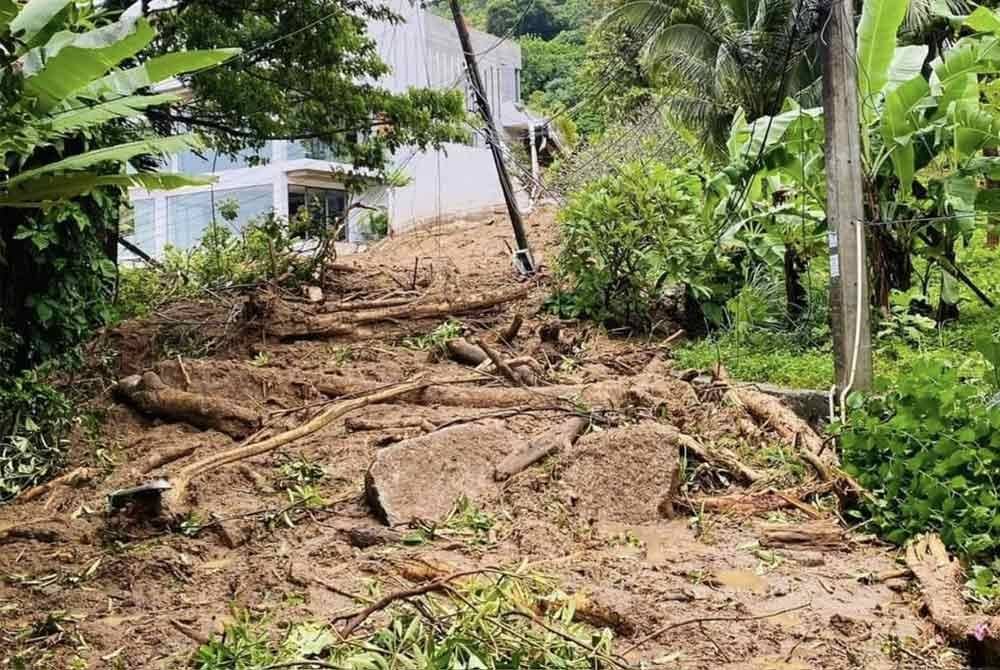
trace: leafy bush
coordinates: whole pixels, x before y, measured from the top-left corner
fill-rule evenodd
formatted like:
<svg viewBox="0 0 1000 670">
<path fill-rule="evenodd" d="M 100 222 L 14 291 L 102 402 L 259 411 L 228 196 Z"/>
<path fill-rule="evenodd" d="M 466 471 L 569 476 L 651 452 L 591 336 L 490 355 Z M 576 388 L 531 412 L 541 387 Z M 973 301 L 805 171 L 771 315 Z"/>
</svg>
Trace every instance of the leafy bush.
<svg viewBox="0 0 1000 670">
<path fill-rule="evenodd" d="M 572 299 L 579 314 L 613 326 L 648 327 L 652 310 L 663 289 L 668 285 L 680 285 L 696 296 L 704 297 L 709 293 L 704 284 L 706 260 L 712 256 L 713 240 L 701 216 L 702 184 L 699 178 L 684 170 L 668 168 L 665 164 L 635 162 L 624 166 L 618 175 L 600 178 L 575 195 L 560 216 L 562 248 L 558 263 L 560 274 L 570 283 Z"/>
<path fill-rule="evenodd" d="M 27 371 L 11 377 L 0 377 L 0 502 L 11 499 L 24 490 L 41 483 L 53 474 L 60 465 L 64 456 L 65 437 L 75 416 L 72 405 L 64 395 L 41 379 L 40 372 Z"/>
<path fill-rule="evenodd" d="M 892 393 L 865 401 L 852 397 L 853 410 L 841 433 L 846 469 L 878 499 L 863 506 L 876 530 L 891 542 L 902 543 L 922 532 L 937 531 L 948 546 L 971 559 L 996 554 L 1000 548 L 1000 491 L 994 476 L 1000 464 L 1000 405 L 989 402 L 979 375 L 971 375 L 948 357 L 938 355 L 919 358 L 909 375 L 899 379 Z"/>
</svg>

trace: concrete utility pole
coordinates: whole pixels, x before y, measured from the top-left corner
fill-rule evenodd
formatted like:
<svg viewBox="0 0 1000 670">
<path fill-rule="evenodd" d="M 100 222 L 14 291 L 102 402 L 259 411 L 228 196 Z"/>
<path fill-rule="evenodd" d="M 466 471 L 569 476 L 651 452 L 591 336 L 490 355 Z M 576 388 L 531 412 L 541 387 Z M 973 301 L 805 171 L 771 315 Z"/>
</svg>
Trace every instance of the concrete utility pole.
<svg viewBox="0 0 1000 670">
<path fill-rule="evenodd" d="M 465 57 L 468 73 L 476 100 L 478 110 L 487 128 L 487 141 L 491 149 L 512 224 L 517 245 L 515 256 L 517 267 L 524 274 L 529 275 L 535 272 L 535 262 L 531 253 L 519 207 L 517 203 L 512 182 L 503 159 L 499 136 L 486 94 L 468 29 L 458 0 L 450 0 L 450 5 Z"/>
<path fill-rule="evenodd" d="M 828 19 L 824 33 L 821 37 L 823 69 L 823 98 L 826 134 L 827 216 L 829 229 L 831 284 L 831 312 L 837 387 L 842 399 L 851 390 L 871 389 L 873 376 L 870 325 L 870 300 L 864 218 L 861 144 L 856 59 L 856 44 L 852 1 L 831 0 Z"/>
</svg>

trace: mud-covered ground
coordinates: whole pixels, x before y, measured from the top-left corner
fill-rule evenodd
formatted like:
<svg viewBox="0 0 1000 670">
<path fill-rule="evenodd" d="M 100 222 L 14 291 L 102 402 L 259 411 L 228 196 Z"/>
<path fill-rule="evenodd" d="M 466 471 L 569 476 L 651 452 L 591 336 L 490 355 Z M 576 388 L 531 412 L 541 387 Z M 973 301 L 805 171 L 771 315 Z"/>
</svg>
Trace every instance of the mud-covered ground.
<svg viewBox="0 0 1000 670">
<path fill-rule="evenodd" d="M 331 622 L 358 609 L 357 594 L 400 589 L 419 579 L 412 566 L 423 565 L 435 575 L 490 566 L 548 575 L 563 591 L 585 593 L 613 615 L 617 650 L 635 667 L 798 669 L 963 667 L 961 656 L 938 639 L 907 579 L 875 577 L 898 571 L 898 552 L 854 531 L 825 546 L 776 544 L 767 539 L 774 528 L 841 524 L 833 495 L 807 497 L 760 512 L 710 512 L 691 500 L 745 490 L 730 475 L 703 464 L 635 425 L 668 424 L 709 444 L 727 446 L 766 475 L 750 491 L 808 489 L 813 475 L 767 425 L 749 422 L 744 411 L 671 376 L 670 353 L 660 339 L 612 340 L 585 324 L 563 324 L 561 335 L 544 343 L 538 332 L 552 320 L 539 311 L 548 290 L 542 277 L 524 299 L 456 317 L 465 335 L 482 337 L 509 358 L 531 356 L 544 371 L 543 385 L 622 384 L 642 400 L 627 408 L 592 398 L 531 409 L 434 405 L 419 395 L 368 407 L 269 453 L 196 476 L 173 521 L 108 514 L 107 493 L 175 474 L 201 457 L 303 425 L 337 400 L 322 391 L 347 379 L 385 386 L 410 379 L 467 380 L 471 369 L 446 359 L 427 338 L 445 319 L 392 319 L 355 336 L 281 340 L 267 336 L 267 313 L 252 313 L 235 293 L 163 309 L 156 316 L 100 337 L 91 348 L 119 376 L 153 370 L 171 387 L 233 402 L 260 415 L 264 432 L 247 440 L 141 414 L 106 391 L 90 401 L 104 419 L 99 436 L 80 429 L 74 436 L 68 468 L 90 466 L 97 476 L 81 487 L 59 486 L 35 500 L 0 507 L 0 668 L 189 668 L 200 641 L 218 634 L 236 611 L 247 611 L 274 625 L 300 621 Z M 362 256 L 339 259 L 318 305 L 284 295 L 303 314 L 329 313 L 357 301 L 427 300 L 430 294 L 456 296 L 518 285 L 510 266 L 507 221 L 450 224 L 387 241 Z M 404 489 L 412 504 L 453 499 L 458 511 L 368 542 L 357 532 L 384 528 L 365 478 L 373 462 L 391 452 L 405 460 L 398 470 L 411 480 L 373 484 Z M 571 447 L 500 484 L 469 473 L 470 463 L 493 463 L 575 412 L 594 416 L 593 431 Z M 529 229 L 539 256 L 550 261 L 554 250 L 552 214 L 535 213 Z M 517 312 L 527 320 L 511 345 L 497 340 Z M 189 456 L 149 469 L 150 459 L 185 446 Z M 494 375 L 455 388 L 510 386 Z M 383 612 L 364 624 L 370 628 L 385 622 Z M 414 441 L 428 451 L 407 455 Z M 683 481 L 670 480 L 679 465 Z"/>
</svg>

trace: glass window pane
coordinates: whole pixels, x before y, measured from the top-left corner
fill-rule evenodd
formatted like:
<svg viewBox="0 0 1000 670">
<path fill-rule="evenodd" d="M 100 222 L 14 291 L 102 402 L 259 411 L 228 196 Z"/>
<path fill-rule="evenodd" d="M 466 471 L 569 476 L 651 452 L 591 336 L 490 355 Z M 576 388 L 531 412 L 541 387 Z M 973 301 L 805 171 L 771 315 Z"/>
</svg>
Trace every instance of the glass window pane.
<svg viewBox="0 0 1000 670">
<path fill-rule="evenodd" d="M 169 197 L 167 203 L 168 222 L 167 227 L 167 243 L 179 249 L 189 249 L 197 245 L 204 233 L 212 223 L 212 208 L 213 196 L 212 191 Z M 239 234 L 247 222 L 273 210 L 273 189 L 269 186 L 248 188 L 218 191 L 214 192 L 214 199 L 217 225 L 226 225 L 234 234 Z M 227 221 L 222 215 L 223 206 L 231 202 L 238 206 L 237 218 L 233 221 Z"/>
<path fill-rule="evenodd" d="M 209 150 L 202 152 L 200 156 L 191 150 L 178 155 L 178 169 L 180 173 L 189 174 L 201 174 L 214 172 L 219 172 L 256 166 L 267 162 L 271 157 L 271 146 L 270 142 L 258 150 L 244 150 L 234 157 Z"/>
</svg>

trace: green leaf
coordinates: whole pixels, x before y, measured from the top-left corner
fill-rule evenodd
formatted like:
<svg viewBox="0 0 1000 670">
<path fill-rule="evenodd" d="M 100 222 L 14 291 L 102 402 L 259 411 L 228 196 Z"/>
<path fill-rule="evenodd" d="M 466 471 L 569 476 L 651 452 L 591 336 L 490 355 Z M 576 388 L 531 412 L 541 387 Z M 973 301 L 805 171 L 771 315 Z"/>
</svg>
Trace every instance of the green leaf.
<svg viewBox="0 0 1000 670">
<path fill-rule="evenodd" d="M 980 6 L 969 15 L 962 24 L 976 32 L 987 33 L 991 33 L 1000 35 L 1000 19 L 994 11 L 984 6 Z"/>
<path fill-rule="evenodd" d="M 194 73 L 230 60 L 241 53 L 241 49 L 218 49 L 214 50 L 196 50 L 167 54 L 152 58 L 140 66 L 111 73 L 96 81 L 80 92 L 80 96 L 93 99 L 100 99 L 112 96 L 132 95 L 136 91 L 167 80 L 182 74 Z"/>
<path fill-rule="evenodd" d="M 135 157 L 143 155 L 171 155 L 202 146 L 201 142 L 195 134 L 187 134 L 178 136 L 162 138 L 151 138 L 92 151 L 23 172 L 7 181 L 6 185 L 9 191 L 40 176 L 56 173 L 82 170 L 105 163 L 123 163 Z"/>
<path fill-rule="evenodd" d="M 29 206 L 36 207 L 48 202 L 72 198 L 105 187 L 130 188 L 140 188 L 148 190 L 168 190 L 186 187 L 208 185 L 215 181 L 215 177 L 194 177 L 180 174 L 158 173 L 145 173 L 118 175 L 98 175 L 87 172 L 67 175 L 47 175 L 39 177 L 21 185 L 10 193 L 0 195 L 0 206 Z"/>
<path fill-rule="evenodd" d="M 53 56 L 48 55 L 49 47 L 44 48 L 44 56 L 39 49 L 34 50 L 24 59 L 25 91 L 36 98 L 39 111 L 47 111 L 89 85 L 125 60 L 135 55 L 153 40 L 155 32 L 145 18 L 133 22 L 120 21 L 110 25 L 75 37 L 69 45 L 62 48 Z"/>
<path fill-rule="evenodd" d="M 12 0 L 0 0 L 0 34 L 3 34 L 7 29 L 11 20 L 18 14 L 18 5 Z"/>
<path fill-rule="evenodd" d="M 49 23 L 54 18 L 74 0 L 29 0 L 17 16 L 10 21 L 9 26 L 11 33 L 18 35 L 21 40 L 26 42 L 44 29 Z"/>
<path fill-rule="evenodd" d="M 911 194 L 915 168 L 915 153 L 911 137 L 921 125 L 920 112 L 929 94 L 929 84 L 920 74 L 889 92 L 886 96 L 881 122 L 881 130 L 886 146 L 890 151 L 890 157 L 900 182 L 900 190 L 905 198 Z"/>
<path fill-rule="evenodd" d="M 911 45 L 897 47 L 889 70 L 888 81 L 885 90 L 887 93 L 902 84 L 921 74 L 928 51 L 928 47 Z"/>
<path fill-rule="evenodd" d="M 908 0 L 869 0 L 864 3 L 858 30 L 858 74 L 863 108 L 874 104 L 874 96 L 881 92 L 888 80 L 888 72 L 895 52 L 897 34 L 906 13 Z"/>
<path fill-rule="evenodd" d="M 180 96 L 176 94 L 160 94 L 145 96 L 131 96 L 80 108 L 58 114 L 52 117 L 50 129 L 57 134 L 66 134 L 73 133 L 117 119 L 128 119 L 136 116 L 149 107 L 170 103 L 179 100 Z"/>
</svg>

